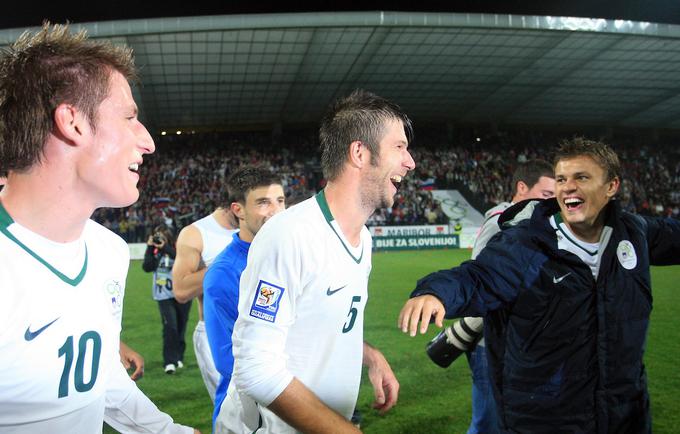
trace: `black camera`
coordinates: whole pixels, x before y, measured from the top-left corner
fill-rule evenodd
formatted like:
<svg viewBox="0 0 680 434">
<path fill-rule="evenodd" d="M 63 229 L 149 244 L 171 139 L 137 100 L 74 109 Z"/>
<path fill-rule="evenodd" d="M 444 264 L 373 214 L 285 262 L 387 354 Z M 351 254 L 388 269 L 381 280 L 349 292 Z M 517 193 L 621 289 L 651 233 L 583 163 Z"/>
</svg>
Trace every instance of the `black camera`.
<svg viewBox="0 0 680 434">
<path fill-rule="evenodd" d="M 164 242 L 164 238 L 162 235 L 158 234 L 154 234 L 152 238 L 152 242 L 155 244 L 160 244 Z"/>
<path fill-rule="evenodd" d="M 427 344 L 426 351 L 431 360 L 438 365 L 444 368 L 448 366 L 463 353 L 472 349 L 483 336 L 483 318 L 479 317 L 465 317 L 443 330 L 438 334 Z"/>
</svg>

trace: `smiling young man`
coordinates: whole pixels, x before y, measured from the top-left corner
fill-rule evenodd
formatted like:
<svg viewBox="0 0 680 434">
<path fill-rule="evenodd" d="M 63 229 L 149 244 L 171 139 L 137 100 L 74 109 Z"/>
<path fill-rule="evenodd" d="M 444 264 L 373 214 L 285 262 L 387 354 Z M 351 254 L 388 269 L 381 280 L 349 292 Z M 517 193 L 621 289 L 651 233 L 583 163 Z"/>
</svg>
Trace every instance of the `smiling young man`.
<svg viewBox="0 0 680 434">
<path fill-rule="evenodd" d="M 265 222 L 274 215 L 285 209 L 285 196 L 281 178 L 269 170 L 262 167 L 245 166 L 233 173 L 227 181 L 231 211 L 239 222 L 239 231 L 234 233 L 231 243 L 220 253 L 207 271 L 203 282 L 204 294 L 204 313 L 206 330 L 214 363 L 220 375 L 215 395 L 215 407 L 213 415 L 213 425 L 217 417 L 229 384 L 233 367 L 233 359 L 231 338 L 234 324 L 238 315 L 239 285 L 240 277 L 246 265 L 248 250 L 253 239 Z"/>
<path fill-rule="evenodd" d="M 0 430 L 4 433 L 101 433 L 103 420 L 119 431 L 185 433 L 194 430 L 174 424 L 171 418 L 157 409 L 127 375 L 119 354 L 122 307 L 130 250 L 122 239 L 89 218 L 97 207 L 126 207 L 138 200 L 138 171 L 144 155 L 154 152 L 154 141 L 137 117 L 137 110 L 128 81 L 136 77 L 131 51 L 102 42 L 87 41 L 84 32 L 72 35 L 66 26 L 45 24 L 38 33 L 24 33 L 0 58 L 0 172 L 8 176 L 0 197 L 0 287 L 4 293 L 0 312 Z"/>
<path fill-rule="evenodd" d="M 623 212 L 615 199 L 620 183 L 620 165 L 617 155 L 607 146 L 599 142 L 577 138 L 562 143 L 555 156 L 556 198 L 538 202 L 521 203 L 505 212 L 499 221 L 503 229 L 486 247 L 476 259 L 451 270 L 442 270 L 422 278 L 398 317 L 399 328 L 413 335 L 426 332 L 430 319 L 440 326 L 443 318 L 465 315 L 485 316 L 485 338 L 501 430 L 515 432 L 651 433 L 651 420 L 643 356 L 652 303 L 649 266 L 680 264 L 680 222 L 671 219 L 649 218 Z"/>
<path fill-rule="evenodd" d="M 394 104 L 369 92 L 356 91 L 334 103 L 322 121 L 320 132 L 323 172 L 328 181 L 326 188 L 313 197 L 274 216 L 261 228 L 250 247 L 247 266 L 241 277 L 238 319 L 232 336 L 234 361 L 232 380 L 220 413 L 227 426 L 217 426 L 217 432 L 248 433 L 355 433 L 360 431 L 349 421 L 355 407 L 360 384 L 362 362 L 366 365 L 376 398 L 374 406 L 383 413 L 396 404 L 399 385 L 388 363 L 380 352 L 363 341 L 363 314 L 367 299 L 368 278 L 371 268 L 371 236 L 364 223 L 377 207 L 392 205 L 398 182 L 416 166 L 408 150 L 411 128 L 410 119 Z"/>
</svg>

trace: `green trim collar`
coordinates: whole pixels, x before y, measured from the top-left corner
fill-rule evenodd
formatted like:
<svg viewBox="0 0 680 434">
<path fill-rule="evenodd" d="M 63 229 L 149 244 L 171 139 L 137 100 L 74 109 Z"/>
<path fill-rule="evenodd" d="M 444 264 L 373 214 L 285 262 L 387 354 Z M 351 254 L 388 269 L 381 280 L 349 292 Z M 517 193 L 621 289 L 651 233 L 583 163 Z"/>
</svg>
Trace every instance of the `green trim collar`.
<svg viewBox="0 0 680 434">
<path fill-rule="evenodd" d="M 37 260 L 63 281 L 72 286 L 77 286 L 82 280 L 86 274 L 88 261 L 88 254 L 87 245 L 85 245 L 85 259 L 81 270 L 77 276 L 72 279 L 63 274 L 15 237 L 7 228 L 14 222 L 0 201 L 0 232 L 24 250 L 30 255 Z"/>
<path fill-rule="evenodd" d="M 361 254 L 358 259 L 353 255 L 351 251 L 346 244 L 342 237 L 338 233 L 332 223 L 335 220 L 331 212 L 325 197 L 325 192 L 323 188 L 319 193 L 316 194 L 315 198 L 328 224 L 340 241 L 346 251 L 355 262 L 359 264 L 363 258 L 364 250 L 363 241 L 361 247 Z"/>
</svg>

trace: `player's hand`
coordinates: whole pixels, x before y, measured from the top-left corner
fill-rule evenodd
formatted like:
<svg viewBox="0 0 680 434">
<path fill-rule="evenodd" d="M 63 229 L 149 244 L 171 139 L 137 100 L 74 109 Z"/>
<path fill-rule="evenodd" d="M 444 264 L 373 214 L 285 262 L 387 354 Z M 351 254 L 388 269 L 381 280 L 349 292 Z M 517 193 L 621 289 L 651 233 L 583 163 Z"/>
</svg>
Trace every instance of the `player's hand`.
<svg viewBox="0 0 680 434">
<path fill-rule="evenodd" d="M 368 366 L 368 373 L 369 379 L 373 387 L 375 400 L 371 407 L 378 410 L 380 414 L 384 414 L 396 405 L 400 386 L 389 364 L 381 352 L 364 342 L 364 364 Z"/>
<path fill-rule="evenodd" d="M 442 303 L 437 297 L 428 294 L 416 297 L 408 300 L 400 312 L 398 320 L 398 325 L 404 333 L 409 333 L 411 337 L 415 336 L 418 330 L 418 324 L 420 321 L 420 334 L 426 333 L 430 322 L 433 318 L 435 323 L 439 328 L 443 327 L 443 322 L 445 314 L 445 309 Z"/>
<path fill-rule="evenodd" d="M 127 371 L 128 370 L 133 369 L 133 371 L 130 375 L 131 379 L 135 381 L 143 376 L 144 370 L 144 359 L 141 355 L 130 348 L 125 343 L 121 341 L 120 344 L 120 354 L 121 362 Z"/>
</svg>

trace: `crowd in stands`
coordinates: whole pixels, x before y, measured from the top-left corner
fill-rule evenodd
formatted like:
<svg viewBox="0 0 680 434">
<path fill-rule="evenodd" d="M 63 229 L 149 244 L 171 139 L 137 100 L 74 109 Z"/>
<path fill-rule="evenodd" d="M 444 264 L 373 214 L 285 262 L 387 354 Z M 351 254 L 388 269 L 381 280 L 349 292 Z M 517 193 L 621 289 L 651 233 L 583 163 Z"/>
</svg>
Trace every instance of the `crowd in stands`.
<svg viewBox="0 0 680 434">
<path fill-rule="evenodd" d="M 121 235 L 128 242 L 144 241 L 154 226 L 163 222 L 177 232 L 183 227 L 210 213 L 217 207 L 227 205 L 227 194 L 224 188 L 224 181 L 233 171 L 246 164 L 264 165 L 281 175 L 288 200 L 293 201 L 308 197 L 316 191 L 319 181 L 314 168 L 318 164 L 308 144 L 304 142 L 274 146 L 270 136 L 259 134 L 228 135 L 213 133 L 179 136 L 156 137 L 157 152 L 146 156 L 140 170 L 140 198 L 133 206 L 121 209 L 99 209 L 92 218 Z"/>
<path fill-rule="evenodd" d="M 157 137 L 157 153 L 146 157 L 141 169 L 140 200 L 132 206 L 124 209 L 102 209 L 95 212 L 94 218 L 119 234 L 129 242 L 143 242 L 153 226 L 163 221 L 178 231 L 184 226 L 207 214 L 227 201 L 224 180 L 232 171 L 245 164 L 263 164 L 281 175 L 289 204 L 308 198 L 324 185 L 314 133 L 304 133 L 275 137 L 263 133 L 235 134 L 209 133 Z M 507 200 L 512 196 L 511 176 L 517 164 L 532 158 L 552 159 L 550 153 L 560 139 L 554 136 L 495 133 L 479 137 L 469 133 L 443 145 L 432 145 L 448 141 L 435 137 L 418 139 L 410 148 L 417 163 L 416 170 L 405 178 L 391 208 L 378 210 L 369 220 L 368 225 L 401 225 L 446 224 L 448 220 L 439 203 L 432 196 L 431 189 L 457 189 L 481 212 L 499 202 Z M 619 197 L 625 209 L 649 215 L 663 215 L 680 218 L 680 150 L 675 146 L 658 143 L 643 145 L 606 139 L 618 151 L 624 166 L 622 187 Z"/>
</svg>

